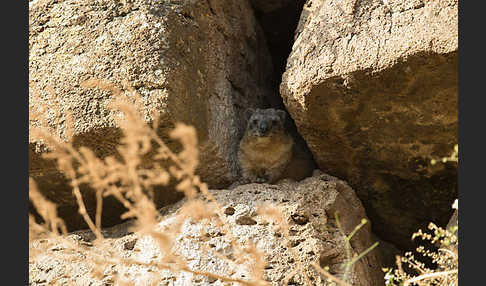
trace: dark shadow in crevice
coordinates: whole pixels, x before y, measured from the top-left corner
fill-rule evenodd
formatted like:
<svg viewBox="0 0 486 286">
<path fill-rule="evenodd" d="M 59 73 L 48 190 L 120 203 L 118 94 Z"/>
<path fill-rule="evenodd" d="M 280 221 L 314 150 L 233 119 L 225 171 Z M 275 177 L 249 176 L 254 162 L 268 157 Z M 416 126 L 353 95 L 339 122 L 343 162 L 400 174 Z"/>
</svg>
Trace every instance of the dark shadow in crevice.
<svg viewBox="0 0 486 286">
<path fill-rule="evenodd" d="M 276 108 L 285 109 L 282 99 L 279 95 L 279 86 L 286 67 L 286 63 L 294 42 L 294 34 L 298 24 L 303 7 L 306 1 L 304 0 L 294 0 L 286 2 L 283 7 L 267 12 L 263 11 L 254 5 L 255 16 L 263 30 L 271 57 L 273 66 L 272 89 L 271 99 L 269 99 L 271 107 Z"/>
<path fill-rule="evenodd" d="M 287 110 L 280 95 L 279 87 L 286 68 L 287 59 L 291 52 L 294 41 L 296 28 L 297 28 L 304 5 L 306 0 L 293 0 L 291 1 L 276 1 L 264 3 L 252 1 L 255 16 L 263 30 L 271 58 L 273 70 L 273 75 L 271 78 L 271 91 L 267 98 L 267 107 Z M 300 165 L 304 164 L 306 169 L 313 169 L 317 168 L 311 152 L 298 130 L 294 121 L 287 111 L 289 121 L 286 122 L 286 127 L 288 131 L 293 137 L 298 148 Z"/>
</svg>

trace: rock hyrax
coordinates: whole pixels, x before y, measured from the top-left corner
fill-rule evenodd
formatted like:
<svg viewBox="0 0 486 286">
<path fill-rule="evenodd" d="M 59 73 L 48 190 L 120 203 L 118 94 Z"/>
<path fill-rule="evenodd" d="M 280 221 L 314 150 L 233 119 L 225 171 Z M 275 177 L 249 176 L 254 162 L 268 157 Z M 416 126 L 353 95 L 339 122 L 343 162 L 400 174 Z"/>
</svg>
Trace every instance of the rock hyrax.
<svg viewBox="0 0 486 286">
<path fill-rule="evenodd" d="M 245 133 L 239 144 L 238 155 L 238 160 L 243 182 L 248 183 L 275 183 L 281 176 L 291 159 L 294 142 L 292 138 L 286 131 L 285 126 L 286 113 L 282 110 L 268 108 L 270 109 L 246 109 L 248 121 Z"/>
</svg>

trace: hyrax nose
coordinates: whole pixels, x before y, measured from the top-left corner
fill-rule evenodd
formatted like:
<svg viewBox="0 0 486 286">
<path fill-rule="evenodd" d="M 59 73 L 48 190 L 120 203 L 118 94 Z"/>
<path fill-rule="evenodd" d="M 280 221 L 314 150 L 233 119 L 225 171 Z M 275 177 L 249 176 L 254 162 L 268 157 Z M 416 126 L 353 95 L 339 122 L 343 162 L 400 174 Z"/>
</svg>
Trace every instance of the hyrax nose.
<svg viewBox="0 0 486 286">
<path fill-rule="evenodd" d="M 269 124 L 267 122 L 263 121 L 259 123 L 259 130 L 264 133 L 268 131 L 269 129 Z"/>
</svg>

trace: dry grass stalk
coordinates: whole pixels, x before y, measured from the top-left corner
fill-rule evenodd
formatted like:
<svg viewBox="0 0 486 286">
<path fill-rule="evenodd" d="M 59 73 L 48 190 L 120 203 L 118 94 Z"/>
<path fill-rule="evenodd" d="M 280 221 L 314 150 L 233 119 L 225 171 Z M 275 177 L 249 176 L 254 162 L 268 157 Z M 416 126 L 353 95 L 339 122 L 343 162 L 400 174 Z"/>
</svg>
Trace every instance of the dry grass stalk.
<svg viewBox="0 0 486 286">
<path fill-rule="evenodd" d="M 35 182 L 32 178 L 29 178 L 29 198 L 32 202 L 38 213 L 41 216 L 45 223 L 43 225 L 36 223 L 34 217 L 31 215 L 29 215 L 29 241 L 35 238 L 42 233 L 49 233 L 55 236 L 59 236 L 61 234 L 67 234 L 67 229 L 65 225 L 63 220 L 58 217 L 57 212 L 56 205 L 45 198 L 38 190 L 37 186 Z"/>
<path fill-rule="evenodd" d="M 397 269 L 384 269 L 387 273 L 385 276 L 387 286 L 401 285 L 405 286 L 412 285 L 424 286 L 439 285 L 455 286 L 458 285 L 458 258 L 457 247 L 448 248 L 451 245 L 457 245 L 458 242 L 456 233 L 457 227 L 447 230 L 441 228 L 430 222 L 428 228 L 433 234 L 424 232 L 420 230 L 413 234 L 413 239 L 418 237 L 435 245 L 440 245 L 439 249 L 435 251 L 428 250 L 423 246 L 417 247 L 416 252 L 422 256 L 430 258 L 433 264 L 437 265 L 437 269 L 429 267 L 413 254 L 410 252 L 405 253 L 404 257 L 397 256 Z M 405 270 L 404 264 L 411 270 Z"/>
<path fill-rule="evenodd" d="M 132 95 L 129 100 L 124 91 L 109 82 L 95 79 L 86 81 L 81 85 L 87 88 L 99 88 L 113 92 L 114 99 L 108 108 L 120 111 L 124 115 L 118 118 L 118 124 L 121 128 L 123 135 L 118 151 L 121 158 L 110 156 L 100 159 L 90 149 L 82 147 L 76 149 L 68 142 L 50 134 L 46 126 L 31 129 L 31 135 L 42 139 L 51 150 L 43 157 L 55 160 L 59 168 L 71 181 L 74 195 L 78 203 L 80 213 L 96 237 L 95 243 L 101 244 L 104 239 L 101 229 L 102 198 L 111 195 L 118 199 L 128 210 L 121 218 L 132 218 L 136 220 L 135 229 L 142 235 L 150 235 L 165 254 L 160 263 L 144 264 L 173 271 L 184 271 L 197 275 L 201 275 L 228 282 L 235 282 L 245 285 L 269 285 L 263 278 L 263 273 L 265 264 L 264 255 L 257 250 L 253 244 L 243 246 L 234 236 L 225 218 L 222 208 L 210 193 L 207 187 L 195 173 L 198 162 L 198 143 L 194 128 L 181 123 L 170 133 L 170 137 L 181 142 L 183 150 L 175 154 L 160 138 L 154 129 L 144 122 L 140 113 L 140 96 L 126 83 L 124 84 Z M 242 261 L 252 260 L 251 278 L 247 280 L 238 279 L 217 274 L 194 270 L 189 267 L 184 259 L 173 253 L 173 245 L 181 230 L 182 222 L 188 218 L 196 222 L 211 219 L 216 220 L 218 226 L 222 227 L 229 239 L 235 251 L 235 259 Z M 163 232 L 155 230 L 160 216 L 151 199 L 150 192 L 155 185 L 167 185 L 171 176 L 180 181 L 175 189 L 184 193 L 189 201 L 181 211 L 177 221 Z M 31 189 L 30 196 L 36 208 L 46 223 L 47 227 L 35 222 L 34 217 L 30 218 L 33 240 L 39 232 L 57 231 L 61 227 L 62 233 L 66 233 L 65 226 L 55 212 L 55 204 L 44 199 L 36 189 L 35 184 L 31 178 Z M 87 213 L 79 186 L 84 183 L 89 184 L 96 192 L 96 212 L 94 220 Z M 144 265 L 143 263 L 114 255 L 112 259 L 101 258 L 91 262 L 96 265 L 92 274 L 98 276 L 101 269 L 110 263 L 133 265 Z M 149 166 L 143 166 L 141 158 L 151 152 L 154 147 L 156 151 L 152 158 L 154 163 Z M 210 203 L 204 203 L 196 197 L 200 193 Z M 169 161 L 173 164 L 167 169 L 163 167 L 163 162 Z M 71 140 L 73 131 L 68 127 L 67 138 Z M 75 249 L 80 246 L 71 243 L 68 247 Z M 159 124 L 156 116 L 153 124 Z M 68 126 L 73 126 L 71 117 Z M 229 261 L 228 257 L 218 256 Z M 120 280 L 124 284 L 131 284 Z M 37 255 L 38 251 L 31 254 Z"/>
<path fill-rule="evenodd" d="M 427 229 L 432 233 L 423 232 L 419 230 L 412 235 L 412 239 L 419 238 L 434 245 L 439 247 L 435 252 L 427 249 L 422 245 L 416 248 L 416 252 L 422 256 L 431 259 L 432 263 L 437 266 L 433 269 L 428 267 L 410 252 L 405 253 L 404 257 L 397 256 L 396 261 L 397 269 L 382 269 L 386 272 L 385 279 L 387 286 L 403 285 L 434 286 L 438 285 L 458 286 L 458 238 L 457 233 L 458 229 L 457 225 L 453 226 L 448 229 L 441 228 L 430 222 Z M 433 166 L 439 162 L 445 163 L 450 162 L 459 163 L 458 152 L 458 145 L 456 144 L 452 152 L 448 157 L 444 157 L 439 160 L 435 159 L 430 160 Z M 458 200 L 456 199 L 451 207 L 458 210 Z M 405 271 L 402 264 L 407 265 L 411 270 Z"/>
</svg>

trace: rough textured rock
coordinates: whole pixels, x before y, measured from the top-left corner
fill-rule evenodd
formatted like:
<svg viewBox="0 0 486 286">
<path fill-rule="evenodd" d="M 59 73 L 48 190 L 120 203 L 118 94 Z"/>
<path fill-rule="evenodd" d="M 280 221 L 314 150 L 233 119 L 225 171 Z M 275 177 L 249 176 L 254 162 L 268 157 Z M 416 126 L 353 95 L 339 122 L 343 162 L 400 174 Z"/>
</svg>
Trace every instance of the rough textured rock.
<svg viewBox="0 0 486 286">
<path fill-rule="evenodd" d="M 391 1 L 321 0 L 307 2 L 302 13 L 295 40 L 280 87 L 282 97 L 301 134 L 306 141 L 320 169 L 349 182 L 357 192 L 374 224 L 374 231 L 385 240 L 394 242 L 402 248 L 412 247 L 410 235 L 431 221 L 444 225 L 452 213 L 450 206 L 456 195 L 457 168 L 453 163 L 430 165 L 430 159 L 448 156 L 457 142 L 458 32 L 457 1 L 421 0 Z"/>
<path fill-rule="evenodd" d="M 363 207 L 353 191 L 345 182 L 321 173 L 316 173 L 314 177 L 308 178 L 299 183 L 285 181 L 278 185 L 258 184 L 243 185 L 231 191 L 227 190 L 211 191 L 223 209 L 227 223 L 235 237 L 245 246 L 251 241 L 259 250 L 264 252 L 267 265 L 264 275 L 265 279 L 275 285 L 283 285 L 284 275 L 297 268 L 281 230 L 268 219 L 257 214 L 257 207 L 267 203 L 282 207 L 284 218 L 290 225 L 290 245 L 297 253 L 314 285 L 324 285 L 323 280 L 309 264 L 314 262 L 323 267 L 327 265 L 338 278 L 342 275 L 342 264 L 346 257 L 342 236 L 337 228 L 334 213 L 338 211 L 343 230 L 348 235 L 366 216 Z M 115 275 L 140 285 L 148 285 L 155 280 L 157 285 L 228 285 L 217 279 L 197 276 L 184 272 L 159 271 L 152 266 L 134 265 L 126 265 L 109 262 L 106 268 L 98 267 L 97 272 L 101 273 L 98 281 L 88 274 L 92 266 L 88 263 L 93 259 L 95 252 L 102 260 L 118 256 L 146 263 L 159 261 L 163 253 L 151 237 L 141 235 L 137 233 L 128 234 L 127 225 L 123 224 L 104 231 L 104 235 L 108 237 L 101 245 L 92 245 L 87 248 L 73 252 L 54 243 L 48 252 L 31 258 L 29 262 L 29 277 L 30 285 L 42 285 L 46 283 L 52 285 L 61 285 L 73 280 L 79 285 L 98 285 L 113 284 Z M 181 233 L 173 246 L 174 251 L 187 261 L 189 268 L 248 280 L 248 271 L 252 261 L 242 262 L 233 266 L 210 251 L 204 255 L 206 249 L 214 250 L 221 255 L 231 258 L 235 252 L 227 232 L 212 221 L 207 223 L 186 221 L 182 225 Z M 352 285 L 384 285 L 380 254 L 376 249 L 367 254 L 352 267 L 349 277 Z M 351 254 L 360 253 L 374 243 L 368 223 L 353 236 Z M 185 201 L 165 208 L 163 212 L 164 216 L 157 229 L 161 230 L 173 224 Z M 88 232 L 81 231 L 69 236 L 80 244 L 89 245 L 93 235 Z M 296 276 L 291 281 L 295 285 L 302 285 L 302 277 Z"/>
<path fill-rule="evenodd" d="M 96 88 L 81 87 L 83 81 L 91 79 L 107 80 L 122 90 L 133 88 L 141 95 L 145 106 L 144 115 L 147 122 L 152 121 L 154 112 L 162 116 L 160 133 L 163 137 L 176 121 L 181 121 L 196 127 L 201 145 L 199 175 L 212 187 L 217 188 L 230 184 L 236 175 L 235 149 L 244 124 L 242 111 L 246 107 L 263 107 L 269 90 L 272 68 L 265 40 L 248 1 L 191 1 L 104 1 L 71 0 L 67 1 L 43 0 L 29 2 L 29 73 L 30 83 L 29 108 L 33 114 L 37 113 L 48 125 L 51 133 L 65 138 L 66 114 L 71 112 L 74 122 L 74 146 L 89 146 L 100 157 L 115 154 L 120 132 L 113 120 L 113 112 L 107 109 L 107 104 L 112 101 L 113 93 Z M 60 214 L 69 218 L 68 224 L 72 226 L 82 222 L 80 216 L 75 215 L 76 209 L 68 182 L 51 161 L 45 160 L 39 155 L 45 150 L 36 138 L 30 137 L 29 174 L 35 179 L 43 193 L 60 206 Z M 104 217 L 105 225 L 115 223 L 120 215 L 113 200 L 114 213 L 108 211 Z M 168 195 L 158 200 L 167 203 L 177 199 L 177 194 L 164 192 Z M 29 127 L 39 126 L 39 122 L 32 116 Z M 87 197 L 88 211 L 93 206 Z"/>
</svg>

